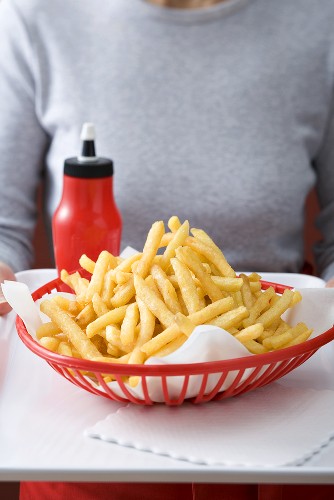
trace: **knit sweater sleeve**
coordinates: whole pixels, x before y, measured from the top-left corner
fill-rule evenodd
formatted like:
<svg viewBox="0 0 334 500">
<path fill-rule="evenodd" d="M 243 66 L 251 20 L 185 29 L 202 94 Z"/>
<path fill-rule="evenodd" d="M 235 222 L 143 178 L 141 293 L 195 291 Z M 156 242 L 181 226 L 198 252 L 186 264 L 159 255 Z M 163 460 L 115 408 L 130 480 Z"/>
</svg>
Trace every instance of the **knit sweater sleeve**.
<svg viewBox="0 0 334 500">
<path fill-rule="evenodd" d="M 315 162 L 315 166 L 317 175 L 317 182 L 316 186 L 320 208 L 320 213 L 317 219 L 316 223 L 322 234 L 322 240 L 317 243 L 314 248 L 314 252 L 319 275 L 326 281 L 334 277 L 334 96 L 333 94 L 331 110 L 329 108 L 329 115 L 326 132 L 324 138 L 319 154 Z"/>
<path fill-rule="evenodd" d="M 34 70 L 34 59 L 33 42 L 29 34 L 27 24 L 13 0 L 2 0 L 0 4 L 0 166 L 0 260 L 11 266 L 14 271 L 25 269 L 31 266 L 33 255 L 32 240 L 36 218 L 36 193 L 43 167 L 43 159 L 48 141 L 47 135 L 43 130 L 39 123 L 35 106 L 36 74 Z"/>
</svg>

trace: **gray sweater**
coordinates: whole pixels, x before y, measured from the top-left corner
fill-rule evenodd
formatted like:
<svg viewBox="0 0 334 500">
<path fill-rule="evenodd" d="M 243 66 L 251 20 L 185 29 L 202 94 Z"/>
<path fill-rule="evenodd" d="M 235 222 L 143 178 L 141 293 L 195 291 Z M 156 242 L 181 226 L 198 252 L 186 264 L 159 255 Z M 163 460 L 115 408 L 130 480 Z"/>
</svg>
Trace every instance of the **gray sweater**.
<svg viewBox="0 0 334 500">
<path fill-rule="evenodd" d="M 334 67 L 334 0 L 228 0 L 211 8 L 188 10 L 163 8 L 138 0 L 1 0 L 0 10 L 0 258 L 17 270 L 29 267 L 31 260 L 31 237 L 36 217 L 35 194 L 41 175 L 46 175 L 46 212 L 49 220 L 61 196 L 63 159 L 80 153 L 80 131 L 83 121 L 93 121 L 97 127 L 97 154 L 113 158 L 115 165 L 115 194 L 124 222 L 122 246 L 130 245 L 141 249 L 152 221 L 176 215 L 207 231 L 221 248 L 234 268 L 260 271 L 299 272 L 303 262 L 303 213 L 305 197 L 316 183 L 321 206 L 318 224 L 325 238 L 316 247 L 318 271 L 325 279 L 334 276 L 334 128 L 332 109 Z"/>
</svg>

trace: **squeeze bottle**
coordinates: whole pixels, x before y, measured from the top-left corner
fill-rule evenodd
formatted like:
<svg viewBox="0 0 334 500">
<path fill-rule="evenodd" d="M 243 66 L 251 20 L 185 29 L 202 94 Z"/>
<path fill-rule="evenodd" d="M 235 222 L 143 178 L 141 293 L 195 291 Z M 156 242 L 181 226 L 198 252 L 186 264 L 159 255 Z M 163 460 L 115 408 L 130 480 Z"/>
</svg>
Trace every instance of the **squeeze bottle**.
<svg viewBox="0 0 334 500">
<path fill-rule="evenodd" d="M 113 188 L 113 161 L 107 158 L 97 157 L 95 153 L 95 129 L 93 123 L 84 123 L 81 133 L 82 147 L 81 156 L 65 159 L 64 167 L 63 190 L 61 200 L 52 218 L 52 229 L 55 261 L 58 275 L 63 268 L 71 273 L 80 267 L 79 260 L 82 254 L 86 254 L 90 258 L 95 261 L 102 250 L 107 250 L 114 255 L 119 255 L 122 226 L 121 216 L 114 199 Z"/>
</svg>

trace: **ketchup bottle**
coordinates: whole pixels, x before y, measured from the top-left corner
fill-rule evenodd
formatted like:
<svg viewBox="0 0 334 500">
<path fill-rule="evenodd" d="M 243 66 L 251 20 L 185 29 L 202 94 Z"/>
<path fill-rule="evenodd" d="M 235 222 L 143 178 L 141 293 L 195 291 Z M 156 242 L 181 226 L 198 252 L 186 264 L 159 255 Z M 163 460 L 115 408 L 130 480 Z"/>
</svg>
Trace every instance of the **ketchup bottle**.
<svg viewBox="0 0 334 500">
<path fill-rule="evenodd" d="M 122 226 L 122 220 L 114 199 L 113 190 L 113 161 L 106 158 L 100 158 L 95 155 L 95 132 L 94 125 L 90 123 L 85 123 L 82 128 L 81 137 L 83 143 L 81 156 L 67 159 L 64 164 L 64 177 L 62 197 L 60 203 L 53 216 L 52 226 L 55 260 L 58 273 L 63 269 L 72 272 L 80 267 L 79 262 L 81 255 L 85 254 L 95 261 L 102 250 L 107 250 L 114 255 L 119 255 Z"/>
</svg>

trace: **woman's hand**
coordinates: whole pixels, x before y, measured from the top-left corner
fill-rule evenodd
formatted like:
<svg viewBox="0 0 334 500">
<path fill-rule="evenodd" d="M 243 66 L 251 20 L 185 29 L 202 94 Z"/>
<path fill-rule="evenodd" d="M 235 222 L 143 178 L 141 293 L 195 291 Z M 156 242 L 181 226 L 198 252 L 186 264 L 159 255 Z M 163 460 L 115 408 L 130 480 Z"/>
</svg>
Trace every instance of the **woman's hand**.
<svg viewBox="0 0 334 500">
<path fill-rule="evenodd" d="M 326 287 L 334 287 L 334 278 L 330 279 L 326 284 Z"/>
<path fill-rule="evenodd" d="M 1 283 L 5 280 L 9 280 L 16 281 L 16 278 L 13 271 L 12 270 L 9 266 L 2 262 L 0 262 L 0 283 Z M 11 309 L 11 308 L 7 302 L 2 302 L 1 297 L 2 299 L 2 292 L 0 288 L 0 316 L 8 313 Z"/>
</svg>

